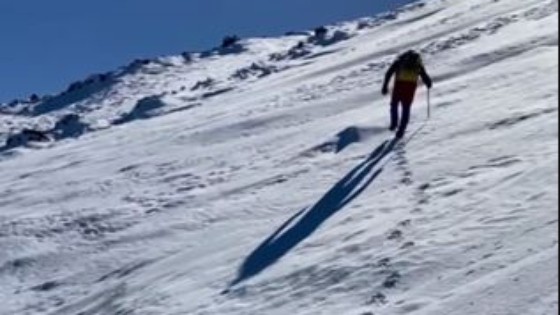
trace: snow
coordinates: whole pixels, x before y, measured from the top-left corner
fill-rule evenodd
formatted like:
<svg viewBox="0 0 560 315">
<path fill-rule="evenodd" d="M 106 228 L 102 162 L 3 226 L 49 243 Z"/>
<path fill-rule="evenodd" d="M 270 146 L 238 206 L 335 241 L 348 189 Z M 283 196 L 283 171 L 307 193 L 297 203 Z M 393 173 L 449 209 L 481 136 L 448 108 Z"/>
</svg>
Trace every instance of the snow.
<svg viewBox="0 0 560 315">
<path fill-rule="evenodd" d="M 558 1 L 435 0 L 416 3 L 391 14 L 330 25 L 329 32 L 342 31 L 349 37 L 331 44 L 304 43 L 305 54 L 287 54 L 305 35 L 241 40 L 241 50 L 194 53 L 187 63 L 181 56 L 159 57 L 148 64 L 125 67 L 110 74 L 109 80 L 41 102 L 2 109 L 0 124 L 3 133 L 33 126 L 46 131 L 67 113 L 75 113 L 89 126 L 80 137 L 66 137 L 45 145 L 16 147 L 0 154 L 0 314 L 462 314 L 553 314 L 558 312 L 558 130 Z M 433 81 L 430 120 L 426 119 L 427 94 L 424 85 L 418 89 L 406 145 L 395 145 L 388 130 L 388 99 L 379 93 L 384 72 L 397 53 L 409 48 L 420 50 Z M 232 76 L 243 68 L 244 76 Z"/>
</svg>

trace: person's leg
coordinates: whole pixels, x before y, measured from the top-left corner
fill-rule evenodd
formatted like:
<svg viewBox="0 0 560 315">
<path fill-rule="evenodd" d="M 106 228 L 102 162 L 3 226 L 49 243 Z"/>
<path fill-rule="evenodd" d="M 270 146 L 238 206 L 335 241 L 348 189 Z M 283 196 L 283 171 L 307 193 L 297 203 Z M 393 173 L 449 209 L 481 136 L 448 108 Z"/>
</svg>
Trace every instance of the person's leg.
<svg viewBox="0 0 560 315">
<path fill-rule="evenodd" d="M 416 83 L 407 83 L 405 84 L 403 83 L 401 88 L 402 92 L 401 102 L 402 106 L 402 112 L 398 130 L 396 136 L 401 139 L 405 134 L 408 123 L 409 123 L 411 107 L 413 102 L 416 88 Z"/>
<path fill-rule="evenodd" d="M 396 130 L 396 129 L 398 125 L 399 112 L 398 114 L 399 106 L 399 100 L 396 94 L 394 93 L 391 99 L 390 108 L 390 125 L 389 129 L 392 131 Z"/>
<path fill-rule="evenodd" d="M 402 103 L 402 113 L 398 131 L 397 130 L 396 136 L 401 139 L 404 135 L 406 131 L 407 126 L 409 122 L 410 116 L 411 104 L 409 103 Z"/>
</svg>

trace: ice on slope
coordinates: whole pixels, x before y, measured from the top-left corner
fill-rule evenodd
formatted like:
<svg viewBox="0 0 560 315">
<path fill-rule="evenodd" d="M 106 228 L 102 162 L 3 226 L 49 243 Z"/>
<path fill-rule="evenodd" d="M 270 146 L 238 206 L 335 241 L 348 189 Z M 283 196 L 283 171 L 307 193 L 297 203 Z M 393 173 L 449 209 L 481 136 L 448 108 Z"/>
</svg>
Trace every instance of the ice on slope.
<svg viewBox="0 0 560 315">
<path fill-rule="evenodd" d="M 552 314 L 558 311 L 557 198 L 558 6 L 556 1 L 465 1 L 433 1 L 359 31 L 352 38 L 328 47 L 311 47 L 316 58 L 287 61 L 281 72 L 245 81 L 227 81 L 232 73 L 295 46 L 300 37 L 248 40 L 254 46 L 243 53 L 213 57 L 181 66 L 177 57 L 162 58 L 173 65 L 128 74 L 102 98 L 92 98 L 63 110 L 76 110 L 90 121 L 111 121 L 134 108 L 140 99 L 187 87 L 211 76 L 234 90 L 204 100 L 191 89 L 159 98 L 171 113 L 90 132 L 76 140 L 69 139 L 42 150 L 20 149 L 0 161 L 0 301 L 0 314 L 522 314 Z M 432 94 L 432 119 L 424 125 L 426 95 L 423 86 L 417 94 L 410 133 L 424 126 L 407 145 L 384 153 L 387 100 L 377 93 L 386 66 L 400 50 L 412 47 L 422 51 L 435 85 Z M 346 30 L 358 21 L 335 26 Z M 197 104 L 187 110 L 171 110 Z M 243 280 L 228 288 L 237 277 Z"/>
</svg>

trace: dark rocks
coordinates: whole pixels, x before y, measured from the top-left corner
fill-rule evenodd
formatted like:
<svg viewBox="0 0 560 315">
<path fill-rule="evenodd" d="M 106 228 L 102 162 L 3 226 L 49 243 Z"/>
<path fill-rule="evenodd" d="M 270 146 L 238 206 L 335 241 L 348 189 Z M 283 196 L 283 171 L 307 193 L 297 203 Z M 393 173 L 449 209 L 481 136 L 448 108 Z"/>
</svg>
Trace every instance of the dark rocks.
<svg viewBox="0 0 560 315">
<path fill-rule="evenodd" d="M 4 150 L 26 145 L 30 142 L 47 142 L 52 141 L 47 132 L 33 129 L 28 129 L 26 128 L 17 133 L 10 135 L 7 139 L 4 148 Z"/>
<path fill-rule="evenodd" d="M 157 115 L 156 111 L 162 107 L 166 105 L 157 94 L 152 96 L 144 97 L 137 102 L 134 108 L 130 112 L 123 115 L 121 117 L 114 121 L 114 124 L 121 124 L 129 122 L 134 120 L 141 119 L 146 119 Z"/>
<path fill-rule="evenodd" d="M 240 39 L 235 35 L 231 36 L 225 36 L 222 41 L 221 48 L 229 48 L 236 44 L 237 44 Z"/>
<path fill-rule="evenodd" d="M 40 97 L 36 94 L 32 94 L 31 96 L 30 94 L 29 101 L 29 102 L 34 103 L 38 102 L 40 101 Z"/>
<path fill-rule="evenodd" d="M 56 123 L 54 127 L 51 131 L 53 134 L 56 140 L 59 140 L 70 137 L 78 137 L 84 133 L 89 130 L 89 126 L 81 121 L 79 115 L 71 113 L 64 116 L 59 119 Z"/>
<path fill-rule="evenodd" d="M 215 80 L 211 78 L 207 78 L 207 79 L 199 81 L 196 82 L 194 86 L 189 90 L 194 91 L 201 89 L 207 89 L 215 85 L 216 83 L 216 81 Z"/>
<path fill-rule="evenodd" d="M 314 29 L 314 36 L 317 38 L 324 38 L 327 34 L 328 30 L 323 26 L 320 26 Z"/>
</svg>

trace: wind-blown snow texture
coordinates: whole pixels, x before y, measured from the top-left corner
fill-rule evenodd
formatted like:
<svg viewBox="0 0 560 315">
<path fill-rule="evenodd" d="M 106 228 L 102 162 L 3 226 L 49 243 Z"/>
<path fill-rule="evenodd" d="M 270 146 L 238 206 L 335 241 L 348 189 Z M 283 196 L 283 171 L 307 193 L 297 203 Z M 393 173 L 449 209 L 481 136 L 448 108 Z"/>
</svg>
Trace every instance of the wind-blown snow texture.
<svg viewBox="0 0 560 315">
<path fill-rule="evenodd" d="M 541 0 L 476 0 L 434 1 L 417 3 L 378 17 L 329 26 L 334 38 L 314 39 L 305 34 L 243 40 L 235 47 L 135 63 L 53 97 L 33 103 L 3 104 L 0 125 L 4 134 L 28 128 L 57 131 L 53 141 L 6 149 L 0 157 L 0 314 L 401 314 L 554 314 L 558 312 L 558 210 L 557 203 L 558 1 Z M 383 73 L 396 54 L 412 47 L 421 51 L 433 80 L 431 121 L 426 122 L 426 88 L 418 89 L 408 136 L 415 135 L 405 146 L 394 145 L 387 130 L 388 100 L 379 94 Z"/>
</svg>

